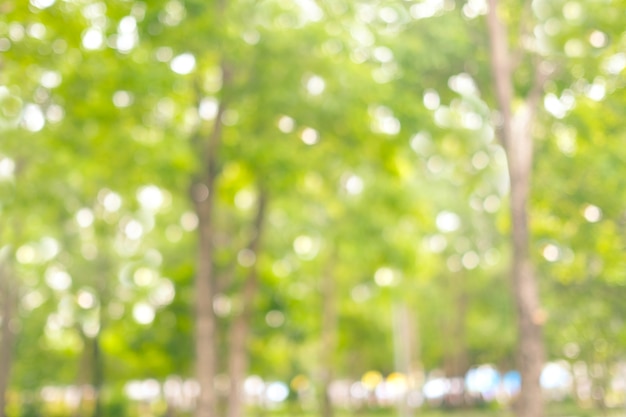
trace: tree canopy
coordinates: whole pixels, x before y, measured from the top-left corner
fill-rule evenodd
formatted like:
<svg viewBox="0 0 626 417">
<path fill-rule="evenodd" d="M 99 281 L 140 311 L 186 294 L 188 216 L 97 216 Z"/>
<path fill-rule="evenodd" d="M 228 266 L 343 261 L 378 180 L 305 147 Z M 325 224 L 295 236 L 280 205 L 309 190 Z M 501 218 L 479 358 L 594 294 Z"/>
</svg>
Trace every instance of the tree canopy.
<svg viewBox="0 0 626 417">
<path fill-rule="evenodd" d="M 135 380 L 190 380 L 196 377 L 199 303 L 214 321 L 215 390 L 221 396 L 237 326 L 244 330 L 245 374 L 290 384 L 293 392 L 303 391 L 306 384 L 327 384 L 322 374 L 332 369 L 332 380 L 360 380 L 368 371 L 405 373 L 416 385 L 438 368 L 451 377 L 463 376 L 472 366 L 489 363 L 504 372 L 516 369 L 516 310 L 509 280 L 510 265 L 516 254 L 508 240 L 512 230 L 508 155 L 501 140 L 503 113 L 494 79 L 486 1 L 200 0 L 29 0 L 0 0 L 0 318 L 0 392 L 8 385 L 8 411 L 20 393 L 36 393 L 49 386 L 90 386 L 111 398 Z M 625 137 L 626 33 L 622 24 L 626 1 L 505 0 L 497 6 L 511 54 L 512 111 L 519 112 L 535 89 L 538 93 L 531 134 L 534 151 L 528 206 L 530 258 L 537 278 L 547 359 L 589 364 L 589 380 L 609 395 L 609 374 L 624 357 L 623 289 L 626 282 L 626 149 L 620 141 Z M 210 251 L 208 300 L 199 287 L 204 241 Z"/>
</svg>

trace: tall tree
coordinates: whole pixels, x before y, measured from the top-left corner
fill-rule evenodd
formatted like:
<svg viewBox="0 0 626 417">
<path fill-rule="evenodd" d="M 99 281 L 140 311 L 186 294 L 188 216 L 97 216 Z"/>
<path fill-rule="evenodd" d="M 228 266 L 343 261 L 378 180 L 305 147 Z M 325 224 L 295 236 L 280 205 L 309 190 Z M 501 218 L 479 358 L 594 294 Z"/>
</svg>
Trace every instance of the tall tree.
<svg viewBox="0 0 626 417">
<path fill-rule="evenodd" d="M 7 391 L 11 373 L 14 344 L 14 329 L 11 327 L 16 325 L 14 316 L 17 307 L 15 304 L 17 298 L 12 277 L 9 269 L 7 256 L 10 252 L 8 247 L 4 247 L 0 252 L 0 316 L 1 320 L 0 325 L 0 417 L 6 417 Z"/>
<path fill-rule="evenodd" d="M 533 128 L 546 74 L 542 66 L 536 63 L 533 85 L 528 95 L 517 109 L 513 107 L 516 98 L 513 82 L 513 73 L 516 65 L 511 56 L 507 32 L 499 13 L 497 0 L 489 0 L 489 7 L 487 19 L 490 47 L 490 56 L 494 89 L 500 113 L 501 122 L 499 131 L 508 162 L 510 186 L 510 207 L 512 256 L 511 275 L 513 295 L 517 309 L 518 343 L 518 365 L 522 378 L 522 389 L 516 410 L 518 417 L 542 417 L 544 409 L 540 378 L 545 359 L 545 352 L 542 329 L 544 318 L 540 304 L 537 281 L 531 258 L 528 208 L 533 160 Z"/>
<path fill-rule="evenodd" d="M 242 417 L 245 403 L 244 392 L 244 383 L 248 368 L 249 357 L 248 346 L 252 316 L 254 312 L 255 301 L 258 291 L 259 281 L 258 276 L 259 272 L 256 259 L 260 256 L 261 241 L 267 210 L 267 195 L 261 190 L 259 194 L 257 211 L 252 229 L 252 236 L 243 256 L 249 257 L 244 262 L 249 269 L 240 295 L 242 310 L 234 320 L 230 333 L 229 348 L 229 369 L 230 389 L 226 416 L 231 417 Z"/>
<path fill-rule="evenodd" d="M 201 171 L 193 182 L 191 189 L 191 194 L 196 214 L 198 218 L 198 241 L 195 286 L 196 338 L 196 373 L 200 387 L 200 391 L 196 411 L 196 417 L 213 417 L 217 415 L 217 397 L 214 386 L 216 371 L 217 346 L 216 339 L 216 318 L 213 308 L 213 300 L 215 289 L 215 274 L 213 261 L 215 224 L 214 220 L 218 155 L 217 154 L 222 138 L 222 124 L 221 117 L 227 104 L 221 101 L 213 127 L 207 138 L 202 138 L 201 155 Z"/>
</svg>

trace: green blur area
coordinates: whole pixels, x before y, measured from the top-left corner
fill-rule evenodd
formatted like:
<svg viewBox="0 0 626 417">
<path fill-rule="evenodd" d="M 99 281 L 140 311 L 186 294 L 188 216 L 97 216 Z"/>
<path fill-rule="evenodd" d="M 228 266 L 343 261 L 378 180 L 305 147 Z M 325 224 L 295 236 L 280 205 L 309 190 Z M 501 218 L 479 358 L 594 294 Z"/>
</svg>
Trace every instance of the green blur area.
<svg viewBox="0 0 626 417">
<path fill-rule="evenodd" d="M 511 258 L 508 173 L 490 65 L 484 0 L 236 0 L 217 13 L 217 0 L 0 0 L 0 391 L 6 390 L 8 416 L 159 416 L 167 413 L 164 396 L 178 397 L 174 415 L 186 416 L 196 397 L 196 306 L 203 302 L 215 316 L 216 388 L 226 394 L 233 333 L 239 318 L 246 316 L 247 405 L 267 400 L 321 409 L 318 393 L 336 382 L 349 381 L 352 388 L 328 392 L 358 397 L 384 386 L 383 404 L 430 387 L 443 397 L 449 378 L 463 378 L 472 369 L 492 369 L 502 376 L 516 370 L 516 314 L 509 279 Z M 513 0 L 501 3 L 501 12 L 517 60 L 513 86 L 516 112 L 533 87 L 535 68 L 544 68 L 550 75 L 542 87 L 533 132 L 535 157 L 529 206 L 531 255 L 542 304 L 532 319 L 543 325 L 548 364 L 556 366 L 546 378 L 549 416 L 613 415 L 626 407 L 626 46 L 625 0 Z M 195 281 L 200 261 L 198 204 L 211 200 L 213 209 L 211 270 L 215 279 L 213 299 L 198 299 Z M 514 400 L 498 380 L 475 389 L 488 398 L 482 408 L 463 403 L 458 410 L 416 408 L 415 416 L 509 416 L 497 409 L 494 386 L 505 405 Z M 197 179 L 207 168 L 203 156 L 208 138 L 220 133 L 213 190 Z M 254 248 L 259 201 L 268 199 L 259 246 Z M 285 407 L 284 412 L 260 409 L 249 416 L 308 415 Z M 154 410 L 136 404 L 145 396 L 160 403 Z M 258 381 L 279 384 L 271 396 Z"/>
<path fill-rule="evenodd" d="M 415 411 L 415 416 L 428 417 L 510 417 L 514 416 L 513 410 L 507 410 L 496 407 L 482 407 L 484 408 L 442 409 L 423 408 Z M 546 408 L 546 417 L 595 417 L 606 416 L 611 417 L 624 416 L 623 411 L 617 410 L 602 411 L 585 408 L 581 408 L 570 402 L 555 404 L 549 404 Z M 105 415 L 113 415 L 121 417 L 137 417 L 145 415 L 167 416 L 167 411 L 164 406 L 148 407 L 137 405 L 118 405 L 105 408 Z M 287 406 L 277 410 L 248 409 L 244 417 L 288 417 L 292 416 L 305 417 L 312 417 L 319 416 L 319 412 L 305 411 L 298 407 L 291 407 Z M 399 416 L 396 409 L 363 409 L 350 411 L 343 409 L 335 410 L 335 417 L 390 417 Z M 13 408 L 9 411 L 8 416 L 13 417 L 31 417 L 43 415 L 53 417 L 64 417 L 74 415 L 50 408 L 43 410 L 32 405 L 31 407 L 22 407 L 19 411 Z M 177 413 L 176 416 L 183 417 L 190 417 L 192 413 Z"/>
</svg>

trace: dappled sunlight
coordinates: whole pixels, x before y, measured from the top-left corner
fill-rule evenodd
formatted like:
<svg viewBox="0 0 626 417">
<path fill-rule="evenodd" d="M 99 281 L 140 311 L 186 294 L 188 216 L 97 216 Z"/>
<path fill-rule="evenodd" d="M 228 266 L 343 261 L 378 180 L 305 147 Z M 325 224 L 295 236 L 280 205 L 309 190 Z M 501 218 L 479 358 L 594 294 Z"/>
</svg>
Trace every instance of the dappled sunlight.
<svg viewBox="0 0 626 417">
<path fill-rule="evenodd" d="M 598 30 L 593 30 L 589 36 L 589 41 L 592 46 L 596 48 L 602 48 L 602 47 L 606 46 L 608 39 L 607 35 L 603 32 Z"/>
<path fill-rule="evenodd" d="M 623 408 L 626 400 L 625 328 L 619 290 L 625 286 L 624 126 L 626 57 L 621 3 L 584 0 L 534 0 L 523 10 L 499 0 L 333 1 L 297 0 L 241 1 L 11 0 L 0 2 L 0 357 L 0 409 L 13 417 L 40 415 L 215 416 L 338 414 L 433 415 L 456 408 L 478 415 L 514 413 L 541 397 L 557 411 L 537 414 L 574 415 Z"/>
<path fill-rule="evenodd" d="M 485 15 L 487 12 L 488 5 L 486 0 L 468 0 L 463 7 L 462 10 L 464 16 L 469 19 L 474 19 L 482 15 Z"/>
<path fill-rule="evenodd" d="M 490 161 L 490 159 L 487 153 L 481 150 L 481 151 L 476 152 L 472 157 L 471 161 L 474 168 L 478 170 L 481 170 L 485 168 L 489 165 Z"/>
<path fill-rule="evenodd" d="M 326 84 L 324 79 L 317 75 L 312 75 L 307 77 L 302 81 L 308 93 L 313 96 L 317 96 L 323 93 L 325 89 Z"/>
<path fill-rule="evenodd" d="M 82 43 L 83 47 L 87 50 L 97 50 L 101 48 L 104 44 L 104 37 L 103 33 L 101 29 L 96 27 L 91 27 L 84 32 L 82 36 Z"/>
<path fill-rule="evenodd" d="M 40 81 L 41 85 L 46 88 L 50 89 L 54 89 L 60 85 L 62 81 L 62 77 L 59 72 L 55 71 L 44 71 L 41 76 Z"/>
<path fill-rule="evenodd" d="M 163 307 L 167 306 L 172 303 L 175 297 L 176 293 L 175 287 L 171 280 L 164 278 L 160 278 L 157 282 L 153 288 L 149 295 L 149 299 L 150 303 L 156 307 Z"/>
<path fill-rule="evenodd" d="M 15 162 L 11 158 L 5 157 L 0 158 L 0 180 L 8 180 L 13 178 L 15 170 Z"/>
<path fill-rule="evenodd" d="M 461 95 L 470 95 L 477 94 L 478 92 L 476 85 L 474 81 L 470 75 L 466 73 L 460 73 L 449 78 L 448 83 L 449 88 L 457 93 Z"/>
<path fill-rule="evenodd" d="M 271 310 L 266 314 L 265 319 L 267 325 L 273 328 L 277 328 L 282 326 L 285 322 L 285 318 L 284 314 L 280 311 L 276 310 Z"/>
<path fill-rule="evenodd" d="M 601 77 L 597 77 L 593 83 L 589 84 L 586 88 L 586 93 L 587 97 L 594 101 L 601 101 L 605 98 L 606 94 L 606 89 L 605 80 Z"/>
<path fill-rule="evenodd" d="M 576 153 L 577 147 L 577 134 L 576 129 L 572 127 L 559 124 L 555 124 L 552 129 L 552 133 L 556 136 L 556 140 L 557 146 L 562 153 L 568 156 L 572 156 Z"/>
<path fill-rule="evenodd" d="M 342 176 L 342 182 L 343 186 L 348 194 L 355 195 L 361 194 L 364 190 L 365 184 L 362 178 L 355 174 L 347 173 Z"/>
<path fill-rule="evenodd" d="M 253 266 L 256 262 L 256 254 L 251 250 L 246 248 L 239 251 L 237 255 L 237 260 L 239 264 L 240 265 L 245 268 L 249 268 Z"/>
<path fill-rule="evenodd" d="M 220 317 L 226 317 L 230 316 L 233 310 L 233 304 L 231 298 L 224 294 L 218 294 L 214 297 L 213 304 L 213 309 L 215 313 Z"/>
<path fill-rule="evenodd" d="M 30 4 L 39 9 L 45 9 L 50 7 L 57 1 L 55 0 L 30 0 Z"/>
<path fill-rule="evenodd" d="M 187 212 L 183 213 L 180 219 L 180 224 L 185 231 L 191 231 L 195 230 L 198 226 L 199 223 L 198 218 L 196 214 L 192 212 Z"/>
<path fill-rule="evenodd" d="M 385 106 L 379 105 L 377 106 L 370 106 L 369 112 L 372 120 L 370 127 L 373 132 L 392 136 L 400 133 L 401 127 L 401 123 L 394 115 L 392 110 Z"/>
<path fill-rule="evenodd" d="M 132 93 L 124 90 L 119 90 L 121 91 L 116 91 L 113 95 L 112 100 L 114 105 L 118 108 L 125 108 L 130 106 L 133 102 L 134 98 Z"/>
<path fill-rule="evenodd" d="M 564 51 L 567 56 L 574 58 L 580 58 L 584 56 L 586 51 L 585 46 L 582 40 L 576 39 L 570 39 L 565 43 L 564 47 Z"/>
<path fill-rule="evenodd" d="M 205 98 L 201 100 L 198 111 L 200 117 L 204 120 L 214 120 L 218 113 L 219 106 L 219 102 L 214 97 L 208 97 L 210 98 Z"/>
<path fill-rule="evenodd" d="M 196 65 L 196 60 L 193 54 L 189 53 L 183 53 L 172 58 L 170 62 L 170 67 L 172 71 L 180 75 L 184 75 L 189 74 L 195 69 Z"/>
<path fill-rule="evenodd" d="M 52 260 L 59 254 L 61 247 L 56 239 L 49 237 L 43 237 L 41 240 L 22 245 L 16 251 L 15 256 L 17 261 L 22 264 L 41 264 Z"/>
<path fill-rule="evenodd" d="M 604 63 L 604 68 L 606 72 L 612 75 L 617 75 L 626 68 L 626 53 L 621 52 L 613 55 L 606 59 Z"/>
<path fill-rule="evenodd" d="M 400 276 L 398 272 L 388 267 L 382 267 L 377 269 L 374 275 L 374 280 L 376 284 L 380 287 L 386 287 L 398 285 L 400 281 Z"/>
<path fill-rule="evenodd" d="M 448 0 L 424 0 L 426 1 L 417 2 L 411 5 L 410 10 L 409 8 L 411 16 L 415 19 L 424 19 L 433 17 L 438 15 L 444 11 L 450 11 L 454 10 L 455 6 L 455 2 Z"/>
<path fill-rule="evenodd" d="M 332 381 L 328 388 L 329 398 L 335 406 L 347 409 L 392 406 L 403 403 L 412 409 L 419 409 L 426 404 L 431 407 L 450 406 L 466 406 L 474 404 L 488 404 L 504 406 L 511 403 L 518 396 L 521 384 L 520 374 L 516 371 L 500 372 L 494 365 L 484 364 L 472 368 L 462 377 L 448 377 L 439 370 L 411 373 L 393 372 L 385 375 L 375 370 L 366 371 L 359 380 L 344 379 Z M 162 380 L 155 379 L 133 380 L 126 383 L 124 393 L 129 400 L 141 404 L 156 406 L 160 401 L 164 401 L 175 409 L 183 411 L 191 409 L 199 394 L 199 387 L 196 381 L 175 376 Z M 303 407 L 309 407 L 316 390 L 308 376 L 300 374 L 285 382 L 263 378 L 257 375 L 248 375 L 243 384 L 245 404 L 271 410 L 284 403 L 292 393 Z M 594 395 L 589 387 L 591 373 L 596 372 L 579 362 L 572 365 L 564 361 L 548 362 L 541 373 L 541 385 L 547 398 L 559 401 L 572 394 L 583 401 L 591 400 Z M 40 395 L 47 402 L 61 401 L 70 406 L 77 403 L 72 399 L 78 389 L 74 386 L 60 387 L 46 386 Z M 611 376 L 610 390 L 613 395 L 623 394 L 624 377 L 615 372 Z M 220 392 L 225 396 L 228 392 L 228 377 L 220 374 Z M 90 386 L 80 388 L 83 396 L 89 393 Z"/>
<path fill-rule="evenodd" d="M 364 284 L 362 284 L 354 287 L 350 292 L 351 298 L 354 302 L 359 303 L 364 303 L 368 301 L 372 296 L 372 291 L 370 287 Z"/>
<path fill-rule="evenodd" d="M 479 256 L 476 252 L 472 251 L 467 251 L 469 252 L 464 253 L 461 261 L 465 269 L 470 270 L 474 269 L 479 266 L 480 261 L 480 257 Z"/>
<path fill-rule="evenodd" d="M 31 132 L 37 132 L 41 131 L 44 127 L 46 123 L 44 114 L 40 106 L 36 104 L 25 104 L 22 115 L 22 121 L 23 127 L 27 130 Z"/>
<path fill-rule="evenodd" d="M 70 286 L 72 283 L 72 279 L 70 275 L 64 270 L 57 266 L 51 266 L 46 269 L 45 276 L 45 280 L 48 286 L 52 289 L 58 291 L 64 291 L 70 288 Z"/>
<path fill-rule="evenodd" d="M 135 47 L 138 42 L 137 23 L 136 19 L 132 16 L 125 16 L 120 21 L 118 25 L 118 32 L 114 40 L 115 49 L 123 53 L 128 53 Z"/>
<path fill-rule="evenodd" d="M 186 11 L 185 7 L 183 3 L 177 0 L 169 0 L 165 5 L 164 9 L 160 12 L 158 17 L 160 22 L 168 26 L 177 26 L 182 22 L 186 15 Z"/>
<path fill-rule="evenodd" d="M 439 107 L 440 103 L 440 97 L 438 93 L 434 90 L 432 89 L 428 89 L 424 92 L 423 99 L 423 103 L 426 108 L 430 110 L 435 110 Z"/>
<path fill-rule="evenodd" d="M 306 260 L 312 260 L 316 257 L 319 252 L 322 243 L 319 238 L 307 235 L 299 235 L 293 242 L 293 248 L 295 252 L 301 259 Z"/>
<path fill-rule="evenodd" d="M 137 192 L 137 199 L 140 203 L 142 207 L 148 210 L 153 211 L 157 211 L 164 205 L 165 201 L 165 197 L 161 189 L 154 185 L 148 185 L 140 188 Z"/>
<path fill-rule="evenodd" d="M 394 79 L 398 70 L 397 65 L 393 61 L 382 63 L 379 67 L 372 70 L 372 78 L 376 83 L 383 84 L 390 82 Z"/>
<path fill-rule="evenodd" d="M 412 136 L 410 139 L 410 147 L 418 154 L 425 157 L 429 155 L 433 152 L 433 145 L 432 138 L 429 132 L 421 131 Z"/>
<path fill-rule="evenodd" d="M 318 131 L 310 127 L 306 127 L 300 132 L 300 137 L 303 143 L 310 146 L 313 145 L 317 144 L 319 140 L 319 135 Z"/>
<path fill-rule="evenodd" d="M 447 248 L 448 244 L 446 237 L 440 234 L 437 234 L 424 238 L 424 244 L 430 252 L 435 253 L 441 253 Z"/>
<path fill-rule="evenodd" d="M 121 208 L 122 202 L 121 196 L 117 193 L 107 189 L 102 189 L 98 195 L 98 199 L 105 211 L 112 213 L 117 212 Z"/>
<path fill-rule="evenodd" d="M 144 233 L 144 228 L 142 224 L 136 220 L 130 218 L 123 227 L 123 232 L 126 237 L 131 240 L 139 240 Z"/>
<path fill-rule="evenodd" d="M 548 244 L 543 248 L 542 253 L 543 257 L 549 262 L 556 262 L 560 257 L 560 251 L 559 247 L 553 244 Z"/>
<path fill-rule="evenodd" d="M 239 121 L 240 117 L 239 112 L 234 109 L 230 108 L 225 110 L 222 114 L 221 121 L 224 125 L 228 126 L 232 126 L 236 125 Z"/>
<path fill-rule="evenodd" d="M 0 85 L 0 115 L 2 116 L 0 119 L 0 127 L 6 128 L 17 124 L 21 119 L 22 108 L 23 102 L 16 94 L 4 86 Z"/>
<path fill-rule="evenodd" d="M 439 230 L 443 232 L 453 232 L 457 230 L 461 225 L 461 219 L 456 213 L 447 211 L 442 211 L 437 215 L 436 219 L 436 223 Z"/>
<path fill-rule="evenodd" d="M 154 308 L 149 304 L 145 302 L 139 302 L 134 305 L 132 311 L 132 316 L 136 322 L 143 325 L 147 325 L 151 324 L 154 320 L 156 313 Z"/>
<path fill-rule="evenodd" d="M 483 207 L 486 212 L 491 213 L 497 213 L 500 208 L 501 204 L 501 200 L 499 196 L 495 195 L 490 195 L 485 198 L 485 199 L 483 203 Z"/>
<path fill-rule="evenodd" d="M 277 125 L 280 131 L 284 133 L 290 133 L 294 130 L 295 126 L 295 120 L 289 116 L 283 115 L 278 120 Z"/>
<path fill-rule="evenodd" d="M 21 307 L 27 311 L 31 311 L 39 307 L 46 301 L 46 297 L 39 291 L 35 290 L 28 293 L 22 297 L 21 302 Z"/>
<path fill-rule="evenodd" d="M 600 221 L 602 218 L 602 210 L 598 207 L 592 204 L 586 205 L 583 211 L 583 215 L 586 220 L 591 223 L 595 223 Z"/>
<path fill-rule="evenodd" d="M 157 61 L 164 63 L 170 62 L 173 57 L 173 52 L 172 48 L 166 46 L 162 46 L 162 47 L 157 48 L 154 54 Z"/>
<path fill-rule="evenodd" d="M 135 284 L 141 287 L 144 286 L 152 286 L 156 281 L 158 276 L 157 272 L 152 269 L 145 267 L 140 267 L 134 272 L 133 276 L 133 280 Z"/>
</svg>

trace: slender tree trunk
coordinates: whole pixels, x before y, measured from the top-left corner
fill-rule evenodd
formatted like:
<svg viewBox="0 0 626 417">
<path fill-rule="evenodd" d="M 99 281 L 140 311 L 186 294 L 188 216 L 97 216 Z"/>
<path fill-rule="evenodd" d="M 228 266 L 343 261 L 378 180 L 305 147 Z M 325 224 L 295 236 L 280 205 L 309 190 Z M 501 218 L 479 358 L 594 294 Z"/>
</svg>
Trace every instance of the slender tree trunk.
<svg viewBox="0 0 626 417">
<path fill-rule="evenodd" d="M 543 415 L 543 403 L 540 376 L 545 360 L 542 329 L 543 319 L 540 306 L 537 285 L 528 249 L 529 243 L 527 204 L 527 192 L 518 185 L 514 186 L 512 178 L 511 191 L 511 212 L 513 227 L 513 257 L 512 274 L 513 288 L 517 311 L 518 333 L 518 365 L 522 378 L 522 389 L 519 401 L 517 416 L 522 417 L 539 417 Z"/>
<path fill-rule="evenodd" d="M 191 141 L 199 155 L 200 170 L 191 183 L 191 197 L 198 220 L 198 238 L 195 285 L 195 340 L 196 376 L 200 390 L 194 413 L 194 417 L 218 417 L 218 398 L 214 383 L 217 375 L 217 357 L 219 348 L 216 316 L 213 307 L 213 301 L 217 286 L 213 262 L 214 253 L 213 242 L 215 227 L 214 219 L 216 183 L 219 170 L 218 166 L 219 160 L 218 154 L 222 140 L 223 116 L 227 106 L 224 92 L 230 83 L 231 72 L 226 62 L 226 51 L 221 50 L 220 66 L 222 74 L 222 89 L 221 98 L 211 132 L 205 138 L 200 127 Z M 224 19 L 228 0 L 218 0 L 214 5 L 214 11 L 220 20 Z M 195 87 L 198 107 L 203 97 L 202 81 L 198 78 Z"/>
<path fill-rule="evenodd" d="M 80 417 L 88 414 L 85 410 L 85 398 L 86 386 L 90 380 L 92 350 L 88 348 L 90 340 L 83 334 L 82 337 L 85 348 L 81 352 L 78 369 L 75 382 L 76 385 L 79 389 L 80 397 L 75 409 L 73 410 L 72 417 Z M 79 326 L 77 326 L 77 331 L 80 331 Z"/>
<path fill-rule="evenodd" d="M 196 293 L 196 370 L 198 383 L 200 387 L 200 392 L 196 406 L 196 417 L 216 417 L 216 393 L 213 385 L 216 374 L 216 347 L 215 334 L 216 322 L 212 305 L 213 298 L 212 283 L 212 272 L 211 227 L 204 218 L 200 223 L 200 237 L 195 287 Z"/>
<path fill-rule="evenodd" d="M 248 366 L 247 342 L 250 328 L 250 323 L 252 316 L 254 299 L 258 291 L 258 271 L 256 264 L 251 266 L 244 285 L 242 297 L 243 311 L 235 320 L 231 329 L 229 352 L 230 352 L 229 363 L 230 391 L 227 413 L 227 417 L 242 417 L 244 409 L 244 394 L 243 387 Z M 266 195 L 261 191 L 259 198 L 257 212 L 254 224 L 253 236 L 247 249 L 258 258 L 263 225 L 266 211 Z"/>
<path fill-rule="evenodd" d="M 518 341 L 518 365 L 522 378 L 522 388 L 516 411 L 517 417 L 543 417 L 544 409 L 540 380 L 540 375 L 545 361 L 545 351 L 542 332 L 543 316 L 540 306 L 537 284 L 529 252 L 528 203 L 532 170 L 533 150 L 532 127 L 544 80 L 545 80 L 539 69 L 535 75 L 534 85 L 528 97 L 514 114 L 512 110 L 513 96 L 512 63 L 509 54 L 507 35 L 504 25 L 498 16 L 497 0 L 489 0 L 489 9 L 487 20 L 490 38 L 492 72 L 496 94 L 502 119 L 501 134 L 504 147 L 507 155 L 510 181 L 510 202 L 512 233 L 512 288 L 517 311 Z"/>
<path fill-rule="evenodd" d="M 99 338 L 97 335 L 92 341 L 92 353 L 93 367 L 92 382 L 95 394 L 95 401 L 93 413 L 93 417 L 103 417 L 103 410 L 102 391 L 104 383 L 104 370 L 103 361 Z"/>
<path fill-rule="evenodd" d="M 102 351 L 100 335 L 106 326 L 105 306 L 110 299 L 110 287 L 108 279 L 111 269 L 108 257 L 104 257 L 100 261 L 99 267 L 101 272 L 98 277 L 98 290 L 100 306 L 99 309 L 99 329 L 91 341 L 91 362 L 92 368 L 91 381 L 95 394 L 95 401 L 93 413 L 93 417 L 104 417 L 102 395 L 105 382 L 105 358 Z"/>
<path fill-rule="evenodd" d="M 412 385 L 413 369 L 413 365 L 415 362 L 414 354 L 417 346 L 414 323 L 411 312 L 406 303 L 403 302 L 393 305 L 393 321 L 395 368 L 396 371 L 401 373 L 407 377 L 407 389 Z M 408 417 L 413 415 L 413 411 L 408 405 L 406 393 L 400 400 L 397 405 L 398 417 Z"/>
<path fill-rule="evenodd" d="M 213 308 L 213 300 L 216 286 L 213 265 L 214 207 L 215 203 L 216 181 L 218 174 L 218 153 L 222 138 L 222 117 L 227 105 L 223 99 L 219 105 L 213 128 L 208 137 L 203 142 L 202 133 L 198 131 L 193 141 L 198 145 L 201 159 L 202 170 L 193 183 L 191 189 L 191 195 L 198 220 L 198 247 L 195 286 L 195 318 L 196 322 L 195 335 L 196 375 L 200 390 L 195 411 L 195 417 L 217 417 L 217 405 L 218 399 L 214 384 L 217 373 L 217 353 L 218 349 L 217 332 L 217 321 Z M 229 72 L 225 64 L 222 64 L 223 82 L 223 89 L 229 80 Z M 198 100 L 201 100 L 201 91 L 198 91 Z"/>
<path fill-rule="evenodd" d="M 469 362 L 468 357 L 466 337 L 466 328 L 465 321 L 467 313 L 468 301 L 467 292 L 464 284 L 466 277 L 461 273 L 449 275 L 447 290 L 452 301 L 449 318 L 444 323 L 443 334 L 450 343 L 446 344 L 444 355 L 444 371 L 447 376 L 452 377 L 456 377 L 463 376 L 467 371 Z"/>
<path fill-rule="evenodd" d="M 329 393 L 329 388 L 334 375 L 333 368 L 333 358 L 336 348 L 337 322 L 336 290 L 335 285 L 335 279 L 332 273 L 332 269 L 334 262 L 331 260 L 326 272 L 322 274 L 320 286 L 322 301 L 321 340 L 321 353 L 320 357 L 321 365 L 321 417 L 334 417 L 334 410 Z"/>
<path fill-rule="evenodd" d="M 195 316 L 196 326 L 195 343 L 197 380 L 200 388 L 200 392 L 196 406 L 195 417 L 216 417 L 217 405 L 217 397 L 214 385 L 216 373 L 217 344 L 216 337 L 216 319 L 213 308 L 214 287 L 213 256 L 213 223 L 214 179 L 211 174 L 205 180 L 206 184 L 198 183 L 194 185 L 196 192 L 194 199 L 195 207 L 199 222 L 198 227 L 198 243 L 197 266 L 195 282 Z M 198 187 L 206 187 L 208 195 L 198 195 Z"/>
<path fill-rule="evenodd" d="M 0 292 L 1 314 L 2 319 L 0 327 L 0 417 L 6 417 L 7 393 L 12 366 L 13 350 L 15 335 L 11 323 L 14 317 L 15 299 L 15 295 L 12 287 L 7 269 L 3 264 L 5 260 L 0 258 Z"/>
</svg>

